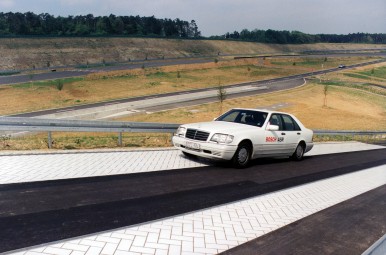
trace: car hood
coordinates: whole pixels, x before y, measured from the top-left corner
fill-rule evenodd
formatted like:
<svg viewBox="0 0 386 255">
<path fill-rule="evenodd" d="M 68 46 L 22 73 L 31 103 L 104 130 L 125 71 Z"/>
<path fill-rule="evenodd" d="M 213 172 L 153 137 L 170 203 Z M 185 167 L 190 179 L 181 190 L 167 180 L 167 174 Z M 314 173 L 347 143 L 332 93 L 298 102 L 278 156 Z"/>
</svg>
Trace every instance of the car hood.
<svg viewBox="0 0 386 255">
<path fill-rule="evenodd" d="M 240 132 L 245 131 L 248 129 L 260 129 L 260 127 L 243 124 L 239 123 L 220 121 L 213 121 L 209 122 L 204 122 L 181 125 L 187 128 L 197 129 L 203 131 L 214 133 L 234 134 Z"/>
</svg>

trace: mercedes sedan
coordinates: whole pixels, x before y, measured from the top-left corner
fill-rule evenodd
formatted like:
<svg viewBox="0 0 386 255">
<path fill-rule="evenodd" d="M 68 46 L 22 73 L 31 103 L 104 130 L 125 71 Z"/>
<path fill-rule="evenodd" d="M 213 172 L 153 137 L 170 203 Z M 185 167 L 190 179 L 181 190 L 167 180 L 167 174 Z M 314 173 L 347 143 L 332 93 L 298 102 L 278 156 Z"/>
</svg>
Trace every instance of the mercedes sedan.
<svg viewBox="0 0 386 255">
<path fill-rule="evenodd" d="M 302 160 L 304 154 L 312 149 L 313 145 L 313 131 L 307 128 L 294 116 L 287 113 L 263 110 L 237 108 L 229 111 L 212 121 L 181 125 L 173 137 L 173 145 L 188 156 L 193 155 L 213 159 L 230 160 L 236 168 L 243 168 L 247 167 L 251 160 L 256 158 L 267 157 L 287 156 L 291 157 L 295 160 Z"/>
</svg>

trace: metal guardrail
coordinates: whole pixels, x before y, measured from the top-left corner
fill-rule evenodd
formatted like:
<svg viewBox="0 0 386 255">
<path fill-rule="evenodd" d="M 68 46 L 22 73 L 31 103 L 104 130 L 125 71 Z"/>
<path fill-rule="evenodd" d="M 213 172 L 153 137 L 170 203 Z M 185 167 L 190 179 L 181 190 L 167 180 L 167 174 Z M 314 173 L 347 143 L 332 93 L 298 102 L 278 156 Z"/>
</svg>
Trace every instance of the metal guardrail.
<svg viewBox="0 0 386 255">
<path fill-rule="evenodd" d="M 317 135 L 343 135 L 360 136 L 364 136 L 369 135 L 367 136 L 378 135 L 386 135 L 386 131 L 359 131 L 341 130 L 313 130 L 314 134 Z"/>
<path fill-rule="evenodd" d="M 56 132 L 60 131 L 65 132 L 113 132 L 119 134 L 118 141 L 119 145 L 122 146 L 122 133 L 127 132 L 154 133 L 174 133 L 180 124 L 158 123 L 150 123 L 128 122 L 117 122 L 95 121 L 74 120 L 54 119 L 43 119 L 20 117 L 0 117 L 0 131 L 16 131 L 39 132 L 48 132 L 48 147 L 52 148 L 52 132 Z"/>
<path fill-rule="evenodd" d="M 122 147 L 122 133 L 126 132 L 149 133 L 174 133 L 180 124 L 162 123 L 148 123 L 130 122 L 94 121 L 76 120 L 54 119 L 44 119 L 20 117 L 0 117 L 0 131 L 16 131 L 39 132 L 48 132 L 48 147 L 52 148 L 52 137 L 51 132 L 56 132 L 60 131 L 65 132 L 114 132 L 119 134 L 118 144 Z M 386 131 L 351 131 L 345 130 L 341 131 L 333 130 L 314 130 L 314 135 L 331 135 L 354 136 L 363 136 L 386 135 Z"/>
</svg>

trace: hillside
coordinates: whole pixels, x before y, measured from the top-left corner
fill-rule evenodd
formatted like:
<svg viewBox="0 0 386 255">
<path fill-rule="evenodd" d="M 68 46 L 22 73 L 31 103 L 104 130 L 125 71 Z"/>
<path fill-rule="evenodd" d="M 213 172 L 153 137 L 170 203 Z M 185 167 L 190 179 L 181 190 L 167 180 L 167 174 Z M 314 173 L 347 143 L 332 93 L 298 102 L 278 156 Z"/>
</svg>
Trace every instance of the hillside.
<svg viewBox="0 0 386 255">
<path fill-rule="evenodd" d="M 171 39 L 137 38 L 86 38 L 0 38 L 0 50 L 2 54 L 0 61 L 0 70 L 29 69 L 45 67 L 76 65 L 83 65 L 96 63 L 123 62 L 133 60 L 139 60 L 159 58 L 167 58 L 197 56 L 214 56 L 218 54 L 268 54 L 298 52 L 313 50 L 336 50 L 359 49 L 385 49 L 386 45 L 378 44 L 307 44 L 297 45 L 267 44 L 247 42 L 212 40 L 193 40 Z"/>
</svg>

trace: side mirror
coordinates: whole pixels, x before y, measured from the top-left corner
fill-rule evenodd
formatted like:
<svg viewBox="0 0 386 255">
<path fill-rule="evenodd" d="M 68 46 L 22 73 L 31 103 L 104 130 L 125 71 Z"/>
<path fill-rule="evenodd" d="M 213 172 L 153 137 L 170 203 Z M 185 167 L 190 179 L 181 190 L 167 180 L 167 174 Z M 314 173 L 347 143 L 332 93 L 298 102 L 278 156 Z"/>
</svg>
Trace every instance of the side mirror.
<svg viewBox="0 0 386 255">
<path fill-rule="evenodd" d="M 279 126 L 277 125 L 268 125 L 267 130 L 272 131 L 278 131 L 279 130 Z"/>
</svg>

